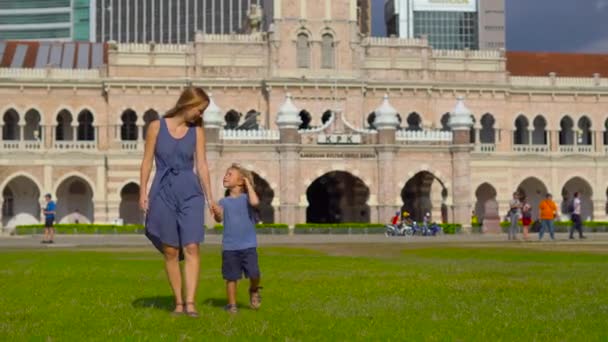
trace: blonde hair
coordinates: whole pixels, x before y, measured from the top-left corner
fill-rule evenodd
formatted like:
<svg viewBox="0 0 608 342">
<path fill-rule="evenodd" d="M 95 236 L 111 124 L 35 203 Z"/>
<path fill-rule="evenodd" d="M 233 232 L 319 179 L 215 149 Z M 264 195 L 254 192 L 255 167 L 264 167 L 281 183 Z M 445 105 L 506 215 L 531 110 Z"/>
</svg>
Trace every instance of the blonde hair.
<svg viewBox="0 0 608 342">
<path fill-rule="evenodd" d="M 249 170 L 236 163 L 234 163 L 227 169 L 237 171 L 242 177 L 247 179 L 251 185 L 251 186 L 255 186 L 253 177 L 253 173 Z"/>
<path fill-rule="evenodd" d="M 203 89 L 199 87 L 186 87 L 182 92 L 179 98 L 174 107 L 165 113 L 164 117 L 167 118 L 174 117 L 183 111 L 190 108 L 198 106 L 206 102 L 205 109 L 209 104 L 210 100 L 209 97 Z M 198 126 L 203 126 L 202 117 L 198 117 L 193 123 L 193 125 Z"/>
</svg>

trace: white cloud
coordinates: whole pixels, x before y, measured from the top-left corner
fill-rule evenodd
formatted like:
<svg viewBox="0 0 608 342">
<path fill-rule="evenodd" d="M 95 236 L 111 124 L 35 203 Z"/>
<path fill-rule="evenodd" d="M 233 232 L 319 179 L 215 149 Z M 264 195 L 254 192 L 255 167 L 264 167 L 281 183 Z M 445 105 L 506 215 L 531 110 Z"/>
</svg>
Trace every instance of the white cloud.
<svg viewBox="0 0 608 342">
<path fill-rule="evenodd" d="M 608 8 L 608 0 L 597 0 L 596 3 L 596 8 L 598 11 L 602 11 L 607 8 Z"/>
<path fill-rule="evenodd" d="M 588 42 L 579 46 L 576 50 L 579 52 L 596 53 L 608 53 L 608 37 L 604 37 L 590 42 Z"/>
</svg>

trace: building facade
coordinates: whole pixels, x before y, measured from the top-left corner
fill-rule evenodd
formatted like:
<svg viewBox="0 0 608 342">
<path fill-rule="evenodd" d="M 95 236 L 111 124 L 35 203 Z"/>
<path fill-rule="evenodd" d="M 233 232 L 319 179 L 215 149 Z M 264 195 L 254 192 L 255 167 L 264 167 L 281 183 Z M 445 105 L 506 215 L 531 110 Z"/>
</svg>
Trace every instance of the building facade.
<svg viewBox="0 0 608 342">
<path fill-rule="evenodd" d="M 503 0 L 388 0 L 385 3 L 385 15 L 388 35 L 394 35 L 404 38 L 419 38 L 426 36 L 431 46 L 436 49 L 454 49 L 493 50 L 505 48 L 505 4 Z"/>
<path fill-rule="evenodd" d="M 89 0 L 21 0 L 17 1 L 0 1 L 0 39 L 7 40 L 33 40 L 94 41 L 95 37 L 94 22 L 94 8 Z"/>
<path fill-rule="evenodd" d="M 221 178 L 228 165 L 237 161 L 256 172 L 256 187 L 262 199 L 260 214 L 263 221 L 292 224 L 300 222 L 386 222 L 396 210 L 406 209 L 417 219 L 429 211 L 435 221 L 459 222 L 467 226 L 472 212 L 484 218 L 486 205 L 496 203 L 500 216 L 507 212 L 509 200 L 516 189 L 528 198 L 537 214 L 537 205 L 546 192 L 552 192 L 560 206 L 577 190 L 582 193 L 584 219 L 605 220 L 608 184 L 608 121 L 608 79 L 597 74 L 577 77 L 511 75 L 506 68 L 506 54 L 501 51 L 437 50 L 425 39 L 363 37 L 357 31 L 357 0 L 274 0 L 274 30 L 267 32 L 242 35 L 197 34 L 189 44 L 105 44 L 103 67 L 62 69 L 10 67 L 15 48 L 5 53 L 0 71 L 0 108 L 2 131 L 0 146 L 0 190 L 2 194 L 2 224 L 7 227 L 39 221 L 42 196 L 50 192 L 57 200 L 59 221 L 110 222 L 121 217 L 127 224 L 143 220 L 137 204 L 139 185 L 139 168 L 147 125 L 174 104 L 184 86 L 197 85 L 212 93 L 213 105 L 204 113 L 208 159 L 215 198 L 222 196 Z"/>
</svg>

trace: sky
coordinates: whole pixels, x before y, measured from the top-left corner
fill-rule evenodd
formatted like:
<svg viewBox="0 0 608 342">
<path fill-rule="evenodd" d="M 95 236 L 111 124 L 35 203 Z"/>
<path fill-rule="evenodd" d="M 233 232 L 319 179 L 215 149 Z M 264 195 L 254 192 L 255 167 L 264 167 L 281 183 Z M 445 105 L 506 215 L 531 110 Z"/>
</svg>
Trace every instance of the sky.
<svg viewBox="0 0 608 342">
<path fill-rule="evenodd" d="M 608 0 L 506 0 L 506 25 L 507 51 L 538 51 L 584 53 L 608 53 Z M 372 34 L 381 36 L 385 34 L 384 19 L 384 0 L 372 0 Z"/>
</svg>

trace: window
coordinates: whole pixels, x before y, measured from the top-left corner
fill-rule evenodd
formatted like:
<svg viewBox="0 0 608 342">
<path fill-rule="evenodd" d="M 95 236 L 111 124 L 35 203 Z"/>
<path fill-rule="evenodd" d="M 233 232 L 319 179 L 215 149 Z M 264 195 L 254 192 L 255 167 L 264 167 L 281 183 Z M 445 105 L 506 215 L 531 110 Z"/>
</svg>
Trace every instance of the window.
<svg viewBox="0 0 608 342">
<path fill-rule="evenodd" d="M 309 39 L 308 35 L 304 33 L 300 33 L 297 37 L 297 64 L 298 68 L 310 68 L 310 46 Z"/>
<path fill-rule="evenodd" d="M 334 45 L 333 36 L 330 34 L 324 34 L 322 37 L 322 60 L 321 62 L 322 68 L 327 68 L 329 69 L 334 68 Z"/>
<path fill-rule="evenodd" d="M 478 24 L 477 13 L 473 12 L 444 12 L 418 11 L 414 13 L 414 36 L 419 38 L 424 35 L 427 35 L 430 45 L 436 49 L 450 49 L 461 50 L 466 48 L 473 49 L 478 49 Z"/>
</svg>

